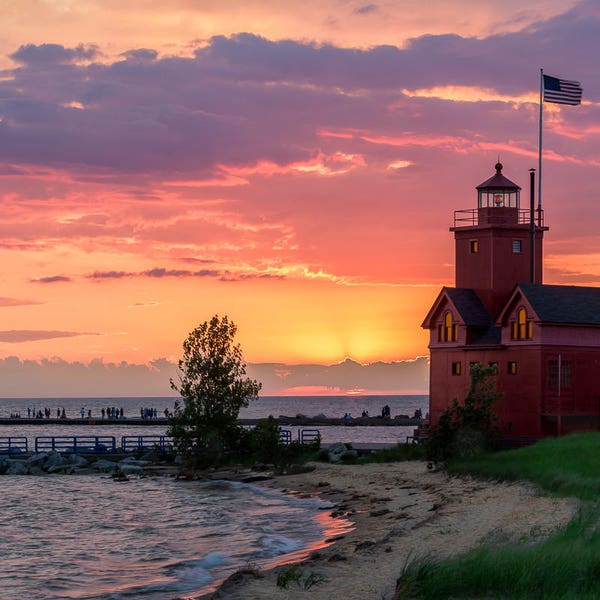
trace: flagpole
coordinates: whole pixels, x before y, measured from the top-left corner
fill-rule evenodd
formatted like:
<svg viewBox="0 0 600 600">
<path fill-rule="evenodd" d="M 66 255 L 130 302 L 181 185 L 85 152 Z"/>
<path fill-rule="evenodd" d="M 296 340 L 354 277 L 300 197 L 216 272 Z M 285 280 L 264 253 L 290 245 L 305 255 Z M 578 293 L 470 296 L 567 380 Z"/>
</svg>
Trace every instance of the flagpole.
<svg viewBox="0 0 600 600">
<path fill-rule="evenodd" d="M 540 84 L 539 107 L 539 124 L 538 167 L 538 226 L 541 226 L 542 212 L 542 135 L 543 113 L 543 67 L 540 70 Z"/>
</svg>

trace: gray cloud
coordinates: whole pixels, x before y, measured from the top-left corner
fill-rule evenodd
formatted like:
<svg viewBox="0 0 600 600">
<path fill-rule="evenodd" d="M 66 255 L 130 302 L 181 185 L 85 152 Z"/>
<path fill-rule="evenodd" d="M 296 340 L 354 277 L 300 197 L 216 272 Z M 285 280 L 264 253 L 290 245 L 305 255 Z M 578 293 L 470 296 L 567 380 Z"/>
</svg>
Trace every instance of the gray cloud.
<svg viewBox="0 0 600 600">
<path fill-rule="evenodd" d="M 84 47 L 82 44 L 74 48 L 66 48 L 58 44 L 47 43 L 39 45 L 29 44 L 21 46 L 15 53 L 9 56 L 17 62 L 31 66 L 46 66 L 54 64 L 63 64 L 81 60 L 89 60 L 94 58 L 97 54 L 97 49 L 93 46 Z"/>
<path fill-rule="evenodd" d="M 15 355 L 0 360 L 0 379 L 2 383 L 2 393 L 5 397 L 16 396 L 72 397 L 85 396 L 172 396 L 169 379 L 177 376 L 177 366 L 164 358 L 157 359 L 148 364 L 139 364 L 124 362 L 114 363 L 95 360 L 88 363 L 66 361 L 59 358 L 47 359 L 39 361 L 18 359 Z M 358 387 L 374 392 L 394 390 L 398 393 L 426 392 L 428 385 L 428 360 L 424 357 L 415 360 L 362 365 L 350 360 L 334 365 L 288 365 L 276 363 L 248 364 L 248 375 L 261 381 L 263 385 L 261 395 L 276 395 L 289 388 L 304 386 L 319 386 L 341 391 Z"/>
<path fill-rule="evenodd" d="M 378 10 L 378 6 L 375 4 L 368 4 L 358 7 L 353 10 L 353 14 L 361 15 L 368 14 L 375 12 Z"/>
<path fill-rule="evenodd" d="M 475 85 L 494 88 L 505 95 L 521 94 L 537 88 L 537 64 L 553 65 L 554 73 L 583 80 L 586 96 L 596 97 L 600 90 L 594 62 L 586 59 L 600 53 L 600 19 L 592 2 L 584 2 L 567 13 L 518 32 L 479 39 L 448 35 L 427 35 L 410 41 L 407 47 L 381 46 L 363 51 L 287 40 L 271 41 L 245 32 L 231 37 L 216 36 L 195 51 L 194 57 L 157 57 L 155 49 L 133 49 L 111 64 L 74 65 L 71 61 L 95 58 L 94 48 L 67 48 L 54 44 L 22 46 L 12 57 L 22 62 L 0 86 L 0 108 L 4 119 L 0 128 L 0 158 L 5 162 L 79 167 L 86 179 L 94 176 L 88 170 L 110 168 L 122 173 L 162 172 L 166 178 L 192 171 L 197 177 L 208 176 L 222 164 L 254 162 L 262 158 L 281 164 L 311 158 L 309 149 L 320 145 L 316 134 L 321 127 L 361 127 L 384 134 L 401 130 L 437 132 L 442 121 L 445 131 L 467 132 L 476 127 L 483 138 L 507 130 L 511 120 L 524 119 L 524 114 L 496 114 L 494 119 L 478 119 L 473 106 L 456 106 L 430 99 L 412 99 L 404 110 L 401 89 L 447 85 Z M 427 118 L 420 118 L 419 104 L 427 104 Z M 356 9 L 366 14 L 377 5 L 367 4 Z M 400 104 L 396 111 L 387 110 L 392 101 Z"/>
<path fill-rule="evenodd" d="M 75 332 L 67 331 L 45 330 L 7 330 L 3 331 L 0 331 L 0 342 L 9 343 L 18 343 L 53 339 L 92 335 L 100 335 L 97 333 Z"/>
<path fill-rule="evenodd" d="M 24 306 L 31 305 L 35 305 L 40 304 L 40 302 L 31 300 L 19 299 L 7 297 L 0 297 L 0 307 Z"/>
<path fill-rule="evenodd" d="M 37 283 L 49 284 L 52 283 L 71 282 L 72 280 L 71 278 L 66 276 L 61 275 L 52 276 L 44 277 L 36 279 L 32 279 L 31 281 Z"/>
</svg>

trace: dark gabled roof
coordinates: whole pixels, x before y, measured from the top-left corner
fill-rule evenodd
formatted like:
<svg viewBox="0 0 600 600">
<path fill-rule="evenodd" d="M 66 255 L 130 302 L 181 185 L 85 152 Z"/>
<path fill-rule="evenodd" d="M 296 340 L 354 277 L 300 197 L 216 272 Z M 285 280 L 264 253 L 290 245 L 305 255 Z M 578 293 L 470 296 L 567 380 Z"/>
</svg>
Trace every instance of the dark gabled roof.
<svg viewBox="0 0 600 600">
<path fill-rule="evenodd" d="M 554 323 L 600 325 L 600 288 L 596 287 L 549 285 L 532 284 L 517 284 L 520 290 L 542 322 Z"/>
<path fill-rule="evenodd" d="M 492 325 L 492 319 L 474 290 L 469 288 L 444 288 L 447 295 L 456 308 L 461 318 L 467 326 L 484 327 L 488 327 Z"/>
</svg>

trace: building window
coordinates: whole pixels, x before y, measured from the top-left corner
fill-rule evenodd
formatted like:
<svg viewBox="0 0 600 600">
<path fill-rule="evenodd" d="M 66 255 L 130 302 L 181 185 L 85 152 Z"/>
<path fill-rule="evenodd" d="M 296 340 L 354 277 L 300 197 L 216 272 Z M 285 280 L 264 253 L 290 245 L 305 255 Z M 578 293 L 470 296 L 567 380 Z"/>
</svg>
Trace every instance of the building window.
<svg viewBox="0 0 600 600">
<path fill-rule="evenodd" d="M 472 253 L 473 254 L 478 253 L 478 240 L 470 240 L 470 253 Z"/>
<path fill-rule="evenodd" d="M 522 250 L 521 249 L 521 240 L 513 240 L 512 243 L 512 252 L 516 254 L 520 254 Z"/>
<path fill-rule="evenodd" d="M 517 312 L 517 320 L 512 322 L 511 323 L 511 339 L 516 340 L 529 340 L 533 338 L 533 322 L 531 319 L 527 319 L 527 313 L 525 308 L 520 308 Z"/>
<path fill-rule="evenodd" d="M 461 362 L 459 361 L 457 362 L 452 362 L 452 374 L 453 376 L 457 376 L 461 375 Z"/>
<path fill-rule="evenodd" d="M 559 383 L 561 390 L 571 388 L 572 384 L 572 362 L 569 360 L 560 360 L 552 359 L 547 361 L 547 384 L 549 388 L 559 390 Z"/>
<path fill-rule="evenodd" d="M 443 324 L 438 325 L 438 342 L 458 342 L 458 325 L 455 323 L 453 321 L 452 313 L 448 312 L 444 315 L 444 320 Z"/>
<path fill-rule="evenodd" d="M 517 373 L 517 362 L 515 361 L 508 361 L 507 366 L 507 373 L 510 375 L 516 375 Z"/>
<path fill-rule="evenodd" d="M 488 365 L 489 367 L 494 369 L 496 372 L 498 368 L 498 363 L 495 361 L 491 362 L 489 362 Z"/>
</svg>

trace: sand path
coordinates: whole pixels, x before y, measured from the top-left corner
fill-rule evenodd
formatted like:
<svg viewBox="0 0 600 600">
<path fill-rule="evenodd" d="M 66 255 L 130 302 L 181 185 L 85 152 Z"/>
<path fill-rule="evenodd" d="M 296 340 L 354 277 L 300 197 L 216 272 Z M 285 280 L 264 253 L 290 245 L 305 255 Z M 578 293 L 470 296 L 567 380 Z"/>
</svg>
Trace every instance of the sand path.
<svg viewBox="0 0 600 600">
<path fill-rule="evenodd" d="M 338 507 L 355 525 L 355 529 L 301 564 L 305 576 L 313 573 L 325 576 L 328 580 L 305 591 L 293 582 L 287 590 L 276 586 L 277 573 L 287 567 L 280 567 L 258 579 L 246 578 L 240 582 L 225 585 L 214 597 L 235 600 L 306 598 L 317 600 L 380 600 L 393 598 L 397 578 L 407 561 L 414 557 L 426 555 L 445 557 L 465 552 L 481 543 L 500 544 L 516 539 L 541 540 L 559 526 L 565 524 L 577 513 L 578 501 L 571 499 L 550 498 L 537 495 L 535 486 L 525 483 L 504 483 L 488 482 L 466 477 L 449 477 L 443 472 L 429 472 L 424 461 L 354 466 L 320 464 L 310 473 L 275 478 L 265 485 L 302 492 L 317 492 L 322 498 L 334 501 Z"/>
</svg>

